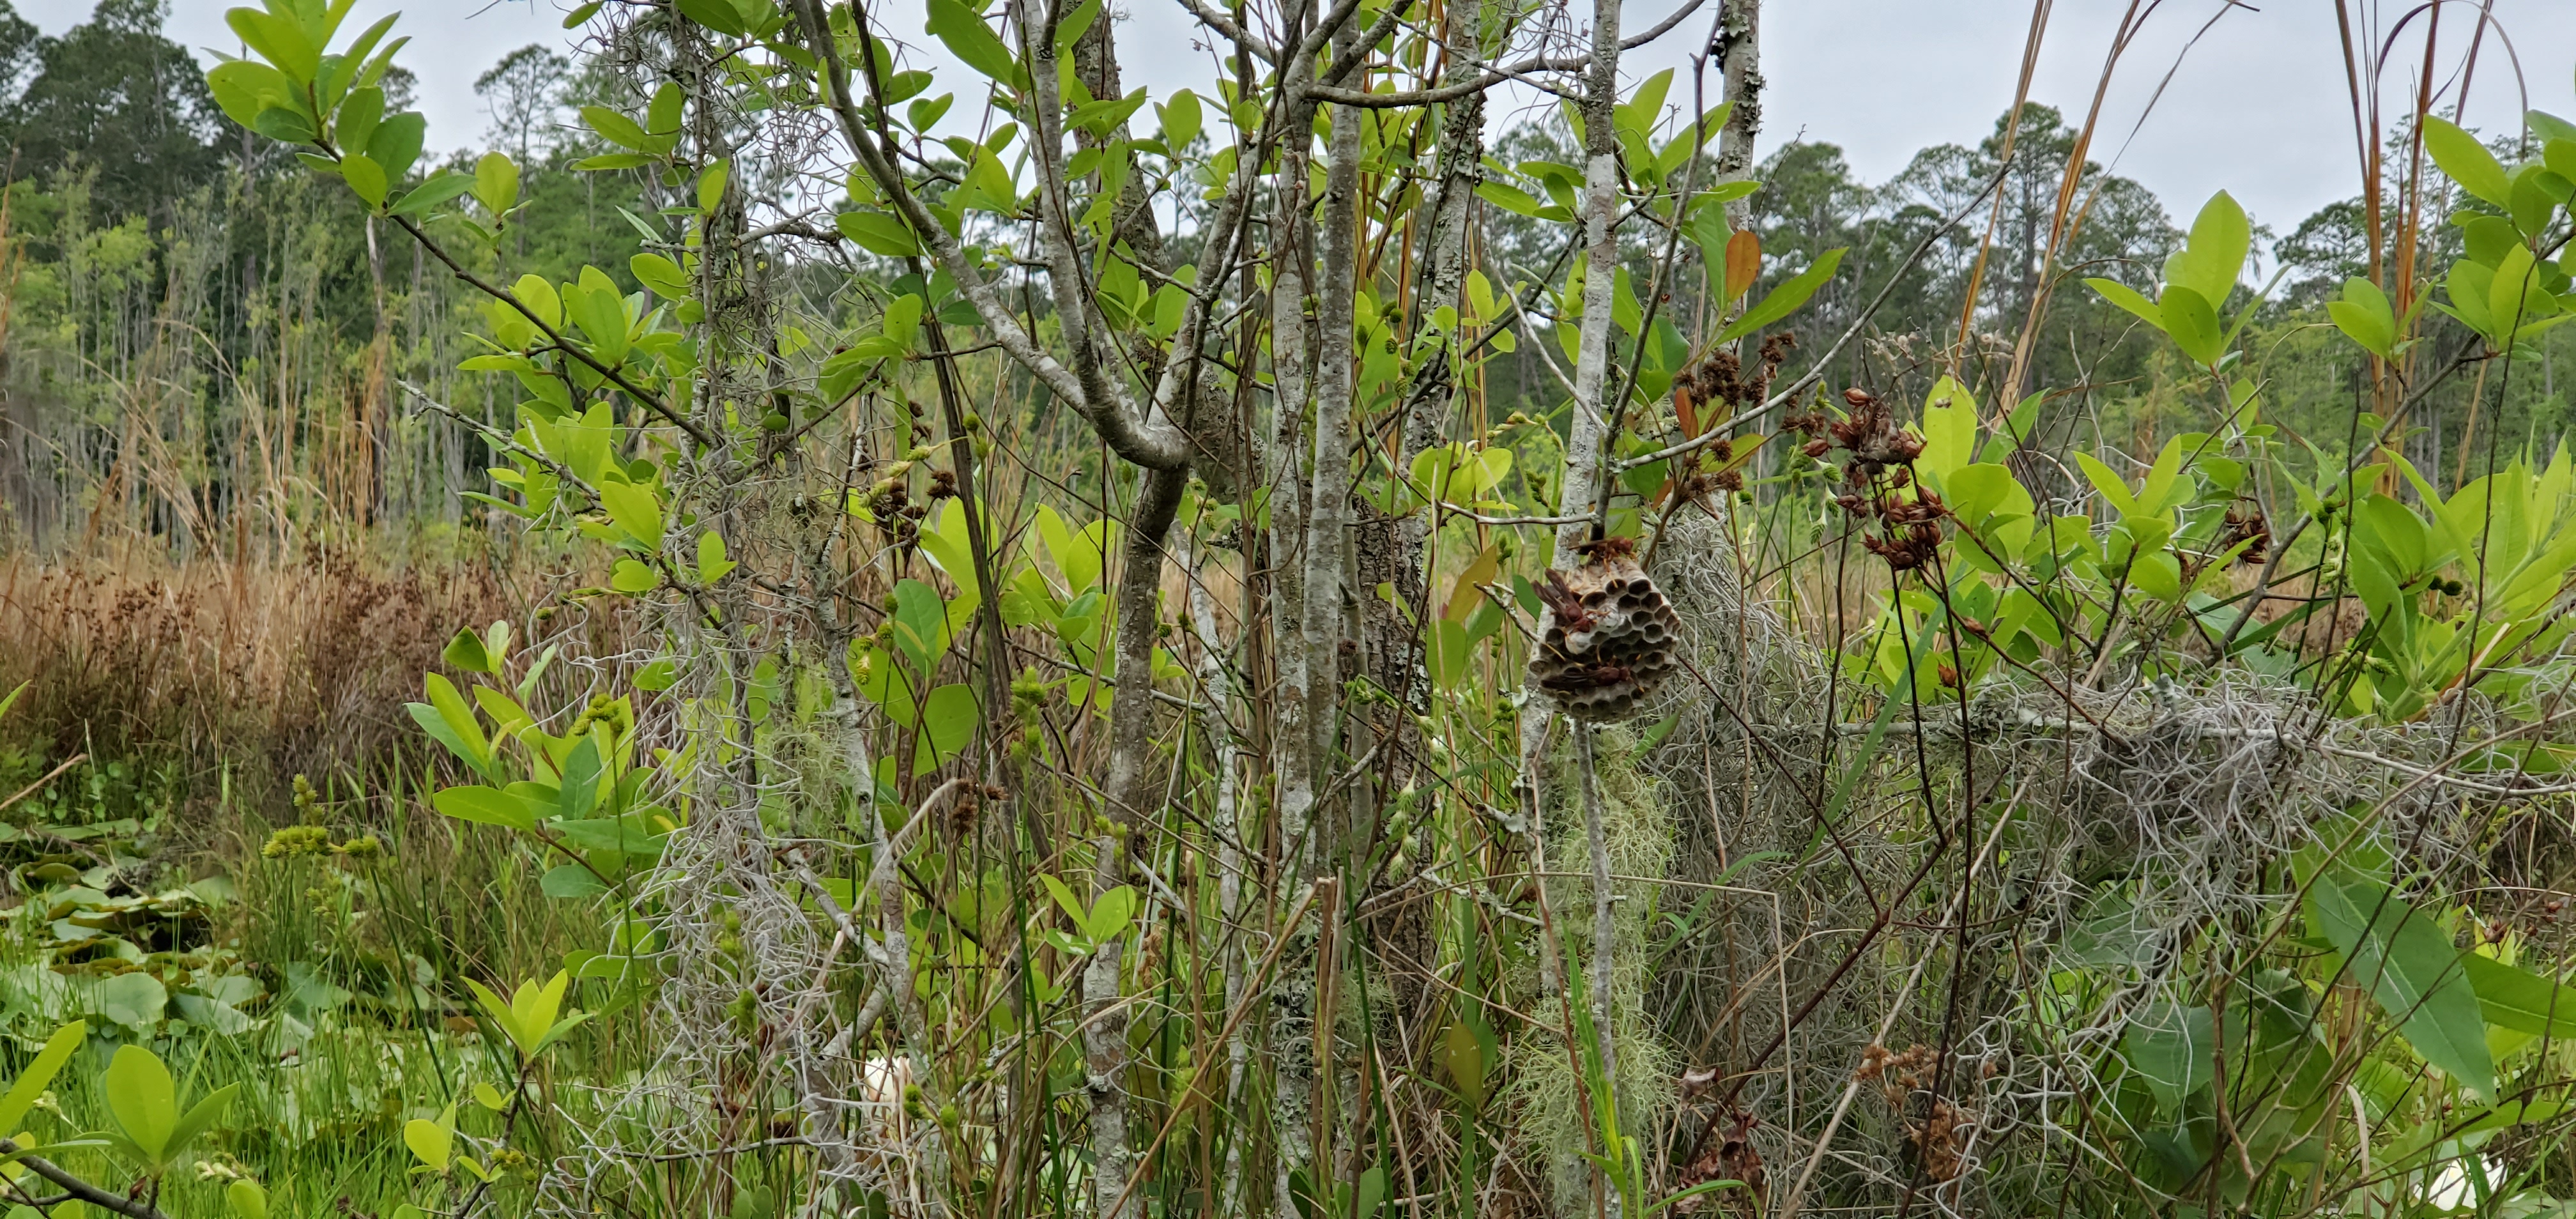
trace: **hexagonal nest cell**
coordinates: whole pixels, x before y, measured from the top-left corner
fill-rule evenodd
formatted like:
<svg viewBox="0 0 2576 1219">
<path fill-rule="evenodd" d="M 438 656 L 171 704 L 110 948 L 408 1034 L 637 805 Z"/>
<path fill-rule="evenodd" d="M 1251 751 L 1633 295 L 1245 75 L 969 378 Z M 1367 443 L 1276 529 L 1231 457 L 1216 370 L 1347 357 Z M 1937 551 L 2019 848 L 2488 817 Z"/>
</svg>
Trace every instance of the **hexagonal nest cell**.
<svg viewBox="0 0 2576 1219">
<path fill-rule="evenodd" d="M 1549 611 L 1541 644 L 1530 664 L 1531 680 L 1552 697 L 1569 717 L 1594 722 L 1620 719 L 1632 714 L 1675 668 L 1679 626 L 1675 610 L 1650 577 L 1620 548 L 1600 547 L 1589 562 L 1571 571 L 1550 569 L 1536 590 Z"/>
</svg>

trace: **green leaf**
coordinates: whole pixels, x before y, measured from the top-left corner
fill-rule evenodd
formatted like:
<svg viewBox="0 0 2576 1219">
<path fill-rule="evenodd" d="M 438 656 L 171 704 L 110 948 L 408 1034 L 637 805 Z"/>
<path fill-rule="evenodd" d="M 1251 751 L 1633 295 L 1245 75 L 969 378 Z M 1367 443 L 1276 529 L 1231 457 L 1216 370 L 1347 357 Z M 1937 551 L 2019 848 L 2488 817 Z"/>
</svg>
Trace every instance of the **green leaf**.
<svg viewBox="0 0 2576 1219">
<path fill-rule="evenodd" d="M 1105 99 L 1077 106 L 1068 117 L 1067 126 L 1106 136 L 1121 130 L 1132 114 L 1144 104 L 1147 92 L 1141 88 L 1125 97 Z"/>
<path fill-rule="evenodd" d="M 603 481 L 598 488 L 601 505 L 617 525 L 648 550 L 659 551 L 663 539 L 664 523 L 661 502 L 651 487 L 612 479 Z"/>
<path fill-rule="evenodd" d="M 614 143 L 641 153 L 650 153 L 653 140 L 643 127 L 629 116 L 605 106 L 589 105 L 581 108 L 579 112 L 583 120 L 593 131 Z"/>
<path fill-rule="evenodd" d="M 551 281 L 540 275 L 526 273 L 514 284 L 512 291 L 513 298 L 535 319 L 550 328 L 560 328 L 563 320 L 562 303 L 559 293 Z"/>
<path fill-rule="evenodd" d="M 466 749 L 461 751 L 466 760 L 480 767 L 488 763 L 492 756 L 492 748 L 482 731 L 479 720 L 458 691 L 445 677 L 433 673 L 424 675 L 424 686 L 437 717 Z"/>
<path fill-rule="evenodd" d="M 924 520 L 917 537 L 922 551 L 965 594 L 979 592 L 979 582 L 975 571 L 965 502 L 961 499 L 950 499 L 934 516 Z"/>
<path fill-rule="evenodd" d="M 533 1057 L 569 1026 L 555 1023 L 562 998 L 569 981 L 569 973 L 560 971 L 543 987 L 532 981 L 522 983 L 507 1002 L 481 983 L 467 979 L 466 984 L 485 1014 L 526 1057 Z"/>
<path fill-rule="evenodd" d="M 2089 453 L 2079 451 L 2075 453 L 2079 467 L 2118 517 L 2124 518 L 2138 513 L 2139 502 L 2119 475 Z"/>
<path fill-rule="evenodd" d="M 2461 963 L 2478 1000 L 2486 1024 L 2532 1035 L 2565 1039 L 2576 1033 L 2576 988 L 2552 981 L 2533 972 L 2473 952 L 2461 956 Z"/>
<path fill-rule="evenodd" d="M 677 145 L 686 97 L 685 93 L 676 81 L 665 81 L 656 91 L 649 103 L 645 123 L 650 141 L 645 150 L 666 157 Z"/>
<path fill-rule="evenodd" d="M 2214 1078 L 2217 1041 L 2214 1012 L 2206 1006 L 2185 1007 L 2167 1002 L 2150 1003 L 2132 1022 L 2122 1038 L 2122 1056 L 2130 1070 L 2136 1073 L 2154 1095 L 2160 1116 L 2169 1118 L 2180 1112 L 2186 1098 L 2208 1086 Z"/>
<path fill-rule="evenodd" d="M 208 1094 L 182 1116 L 175 1125 L 163 1150 L 164 1160 L 176 1157 L 220 1120 L 240 1091 L 242 1084 L 235 1082 L 223 1086 Z"/>
<path fill-rule="evenodd" d="M 407 111 L 385 117 L 371 135 L 365 153 L 383 168 L 387 183 L 396 183 L 408 176 L 422 149 L 426 124 L 425 118 L 419 112 Z"/>
<path fill-rule="evenodd" d="M 630 257 L 630 270 L 638 281 L 658 295 L 671 300 L 685 299 L 691 295 L 691 286 L 683 269 L 668 257 L 658 253 L 646 252 Z"/>
<path fill-rule="evenodd" d="M 2454 263 L 2444 282 L 2451 315 L 2493 341 L 2499 328 L 2489 311 L 2494 275 L 2494 268 L 2466 259 Z"/>
<path fill-rule="evenodd" d="M 846 238 L 870 252 L 889 257 L 902 257 L 918 255 L 923 251 L 920 243 L 909 228 L 897 217 L 883 212 L 847 212 L 835 217 L 836 228 Z"/>
<path fill-rule="evenodd" d="M 2159 307 L 2163 318 L 2163 329 L 2188 358 L 2202 365 L 2213 365 L 2225 352 L 2225 338 L 2214 310 L 2205 296 L 2188 286 L 2177 284 L 2165 287 Z"/>
<path fill-rule="evenodd" d="M 1102 7 L 1101 0 L 1080 0 L 1056 22 L 1055 47 L 1061 53 L 1070 53 L 1073 47 L 1099 17 Z"/>
<path fill-rule="evenodd" d="M 442 172 L 428 178 L 405 193 L 387 209 L 390 215 L 406 217 L 418 216 L 473 189 L 478 182 L 475 176 L 457 172 Z"/>
<path fill-rule="evenodd" d="M 1087 925 L 1088 911 L 1065 883 L 1051 874 L 1040 874 L 1040 879 L 1058 905 L 1072 917 L 1078 926 Z"/>
<path fill-rule="evenodd" d="M 925 307 L 923 299 L 918 295 L 907 294 L 890 301 L 884 309 L 881 327 L 885 335 L 906 351 L 913 345 Z"/>
<path fill-rule="evenodd" d="M 657 158 L 645 153 L 628 152 L 603 154 L 582 159 L 572 166 L 576 171 L 596 172 L 636 168 L 654 164 Z"/>
<path fill-rule="evenodd" d="M 264 1187 L 250 1177 L 233 1180 L 225 1189 L 227 1206 L 236 1219 L 268 1219 L 268 1197 Z"/>
<path fill-rule="evenodd" d="M 454 1138 L 452 1129 L 441 1122 L 415 1118 L 407 1122 L 403 1129 L 403 1143 L 421 1163 L 435 1172 L 445 1173 L 450 1166 Z M 452 1109 L 444 1117 L 452 1117 Z"/>
<path fill-rule="evenodd" d="M 920 713 L 922 732 L 916 756 L 917 770 L 937 766 L 955 758 L 973 738 L 982 714 L 972 687 L 962 684 L 949 684 L 932 689 L 923 702 Z"/>
<path fill-rule="evenodd" d="M 141 1046 L 129 1044 L 118 1048 L 102 1080 L 110 1115 L 150 1168 L 159 1166 L 180 1120 L 173 1079 L 159 1057 Z"/>
<path fill-rule="evenodd" d="M 475 672 L 494 673 L 496 669 L 479 636 L 469 628 L 461 628 L 457 635 L 451 639 L 442 651 L 442 659 L 457 668 Z"/>
<path fill-rule="evenodd" d="M 2392 356 L 2396 338 L 2396 321 L 2392 305 L 2383 291 L 2369 280 L 2355 277 L 2344 282 L 2341 300 L 2329 302 L 2326 307 L 2330 318 L 2339 330 L 2366 350 L 2385 359 Z"/>
<path fill-rule="evenodd" d="M 549 869 L 540 879 L 540 891 L 549 898 L 560 900 L 576 900 L 595 896 L 608 891 L 608 887 L 586 867 L 576 863 L 567 863 Z"/>
<path fill-rule="evenodd" d="M 87 1021 L 75 1021 L 59 1028 L 48 1040 L 43 1048 L 21 1073 L 5 1095 L 0 1095 L 0 1128 L 14 1132 L 21 1128 L 21 1122 L 64 1066 L 85 1041 L 88 1030 Z"/>
<path fill-rule="evenodd" d="M 340 107 L 333 121 L 335 141 L 343 149 L 365 148 L 383 117 L 385 100 L 381 89 L 367 88 L 355 91 Z"/>
<path fill-rule="evenodd" d="M 1830 280 L 1845 252 L 1842 248 L 1827 250 L 1805 271 L 1776 287 L 1722 332 L 1717 341 L 1722 344 L 1744 336 L 1784 318 L 1801 306 Z"/>
<path fill-rule="evenodd" d="M 1165 147 L 1176 157 L 1196 136 L 1202 127 L 1203 115 L 1199 101 L 1191 91 L 1185 89 L 1175 92 L 1168 101 L 1158 108 Z"/>
<path fill-rule="evenodd" d="M 1488 181 L 1478 185 L 1475 192 L 1480 199 L 1513 213 L 1528 217 L 1539 217 L 1548 207 L 1525 191 L 1504 183 Z"/>
<path fill-rule="evenodd" d="M 913 100 L 907 107 L 907 116 L 910 126 L 917 132 L 928 133 L 955 102 L 954 93 Z"/>
<path fill-rule="evenodd" d="M 730 163 L 728 159 L 717 159 L 707 164 L 700 174 L 696 187 L 695 196 L 700 213 L 710 213 L 716 210 L 724 196 L 729 178 Z"/>
<path fill-rule="evenodd" d="M 1432 633 L 1426 641 L 1428 669 L 1436 688 L 1445 692 L 1455 689 L 1465 678 L 1470 666 L 1474 645 L 1462 622 L 1444 618 L 1433 625 Z"/>
<path fill-rule="evenodd" d="M 679 12 L 690 20 L 718 33 L 737 38 L 746 36 L 751 29 L 731 0 L 675 0 Z"/>
<path fill-rule="evenodd" d="M 299 110 L 271 104 L 263 109 L 254 117 L 252 125 L 259 133 L 281 142 L 292 144 L 310 144 L 318 137 L 310 119 Z"/>
<path fill-rule="evenodd" d="M 926 30 L 941 40 L 958 59 L 971 69 L 996 82 L 1015 88 L 1024 80 L 1017 60 L 1008 48 L 976 12 L 957 0 L 928 0 Z"/>
<path fill-rule="evenodd" d="M 597 804 L 598 792 L 605 769 L 598 736 L 584 736 L 565 758 L 556 812 L 564 818 L 575 819 L 589 816 Z"/>
<path fill-rule="evenodd" d="M 352 153 L 343 158 L 340 164 L 341 175 L 352 190 L 371 210 L 383 207 L 388 189 L 384 170 L 364 153 Z"/>
<path fill-rule="evenodd" d="M 592 354 L 603 363 L 614 367 L 623 360 L 629 348 L 629 324 L 623 294 L 613 280 L 596 266 L 585 266 L 576 285 L 565 296 L 565 306 L 590 343 Z"/>
<path fill-rule="evenodd" d="M 522 830 L 533 830 L 541 814 L 552 810 L 531 803 L 505 791 L 483 786 L 463 786 L 440 790 L 432 796 L 432 804 L 441 814 L 461 820 Z"/>
<path fill-rule="evenodd" d="M 1108 943 L 1123 934 L 1138 904 L 1137 892 L 1132 886 L 1120 885 L 1102 893 L 1094 903 L 1084 920 L 1086 937 L 1095 944 Z"/>
<path fill-rule="evenodd" d="M 2509 248 L 2497 266 L 2489 290 L 2488 315 L 2495 328 L 2493 336 L 2499 348 L 2507 345 L 2514 331 L 2525 323 L 2555 312 L 2555 301 L 2534 280 L 2535 259 L 2529 248 L 2517 242 Z"/>
<path fill-rule="evenodd" d="M 948 644 L 946 606 L 937 591 L 919 580 L 907 578 L 898 581 L 894 593 L 895 642 L 921 671 L 928 673 Z"/>
<path fill-rule="evenodd" d="M 612 569 L 610 585 L 614 591 L 631 595 L 637 595 L 653 591 L 660 582 L 652 568 L 634 558 L 619 559 Z"/>
<path fill-rule="evenodd" d="M 1353 1196 L 1352 1219 L 1375 1219 L 1388 1195 L 1389 1178 L 1385 1165 L 1381 1162 L 1372 1165 L 1361 1175 Z"/>
<path fill-rule="evenodd" d="M 320 50 L 304 34 L 298 23 L 281 16 L 249 8 L 233 8 L 226 13 L 226 22 L 248 47 L 299 85 L 313 81 L 318 73 Z"/>
<path fill-rule="evenodd" d="M 713 586 L 739 565 L 727 558 L 726 545 L 721 535 L 710 530 L 701 534 L 697 547 L 698 555 L 698 571 L 702 583 Z"/>
<path fill-rule="evenodd" d="M 2480 1000 L 2460 962 L 2462 955 L 2434 921 L 2420 914 L 2384 884 L 2347 872 L 2331 870 L 2312 877 L 2306 907 L 2311 924 L 2346 958 L 2350 977 L 2369 992 L 2423 1059 L 2465 1087 L 2492 1098 L 2495 1090 L 2494 1068 L 2485 1039 Z"/>
<path fill-rule="evenodd" d="M 478 160 L 473 178 L 474 193 L 489 215 L 497 222 L 517 204 L 521 183 L 520 170 L 507 156 L 496 150 L 485 154 Z"/>
<path fill-rule="evenodd" d="M 1923 416 L 1925 444 L 1916 468 L 1933 476 L 1935 488 L 1947 493 L 1947 478 L 1973 461 L 1979 420 L 1977 404 L 1964 386 L 1946 374 L 1939 379 L 1927 395 Z"/>
<path fill-rule="evenodd" d="M 2185 248 L 2167 263 L 2167 283 L 2192 289 L 2213 311 L 2224 306 L 2241 275 L 2251 242 L 2251 226 L 2242 208 L 2223 190 L 2209 199 L 2195 220 Z"/>
<path fill-rule="evenodd" d="M 2423 136 L 2426 149 L 2443 172 L 2470 194 L 2499 208 L 2510 206 L 2510 181 L 2502 165 L 2474 136 L 2445 119 L 2428 115 L 2423 122 Z"/>
<path fill-rule="evenodd" d="M 286 106 L 297 91 L 285 75 L 267 64 L 248 59 L 237 59 L 223 62 L 207 72 L 208 86 L 219 106 L 234 123 L 255 129 L 258 116 L 265 108 Z"/>
<path fill-rule="evenodd" d="M 2086 279 L 2086 283 L 2105 299 L 2145 321 L 2161 332 L 2166 328 L 2162 310 L 2155 303 L 2134 289 L 2108 278 L 2093 277 Z"/>
</svg>

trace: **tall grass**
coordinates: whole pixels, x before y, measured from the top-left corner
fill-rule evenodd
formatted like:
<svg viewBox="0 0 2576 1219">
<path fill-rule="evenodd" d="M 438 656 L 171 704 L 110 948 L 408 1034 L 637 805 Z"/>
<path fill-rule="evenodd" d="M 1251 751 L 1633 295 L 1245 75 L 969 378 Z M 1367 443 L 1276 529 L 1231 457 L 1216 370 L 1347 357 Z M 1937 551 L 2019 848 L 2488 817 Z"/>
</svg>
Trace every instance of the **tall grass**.
<svg viewBox="0 0 2576 1219">
<path fill-rule="evenodd" d="M 170 561 L 158 555 L 0 561 L 0 690 L 25 688 L 0 726 L 0 799 L 29 790 L 0 820 L 42 828 L 133 819 L 142 832 L 108 852 L 129 863 L 107 886 L 116 894 L 220 877 L 232 895 L 205 918 L 172 925 L 167 951 L 229 951 L 265 988 L 253 1030 L 227 1037 L 171 1023 L 155 1043 L 191 1095 L 238 1079 L 245 1092 L 223 1134 L 166 1183 L 161 1206 L 173 1214 L 219 1213 L 232 1174 L 261 1179 L 279 1215 L 381 1214 L 400 1202 L 406 1179 L 401 1124 L 458 1106 L 467 1133 L 489 1133 L 493 1117 L 470 1098 L 474 1083 L 507 1084 L 507 1063 L 466 1015 L 459 978 L 500 985 L 563 968 L 566 951 L 597 942 L 601 930 L 586 903 L 551 900 L 538 887 L 542 868 L 513 843 L 435 814 L 423 800 L 443 759 L 424 748 L 405 710 L 458 622 L 530 621 L 532 608 L 502 567 L 465 560 L 400 569 L 345 553 L 316 551 L 294 564 Z M 101 1037 L 30 1123 L 50 1140 L 108 1124 L 96 1081 L 114 1044 Z M 567 1048 L 572 1069 L 609 1079 L 643 1057 L 632 1013 L 598 1020 Z M 29 910 L 29 885 L 14 885 L 0 907 L 8 961 L 40 960 L 54 890 Z M 265 851 L 278 829 L 315 825 L 340 844 L 373 838 L 373 849 L 342 854 Z M 23 839 L 0 850 L 11 875 L 38 850 Z M 114 1181 L 112 1163 L 74 1150 L 62 1158 Z M 550 1098 L 579 1113 L 585 1093 L 550 1086 Z M 590 635 L 605 648 L 622 626 L 602 618 Z M 0 1070 L 28 1052 L 0 1037 Z M 42 1020 L 13 1018 L 8 1030 L 22 1038 Z"/>
</svg>

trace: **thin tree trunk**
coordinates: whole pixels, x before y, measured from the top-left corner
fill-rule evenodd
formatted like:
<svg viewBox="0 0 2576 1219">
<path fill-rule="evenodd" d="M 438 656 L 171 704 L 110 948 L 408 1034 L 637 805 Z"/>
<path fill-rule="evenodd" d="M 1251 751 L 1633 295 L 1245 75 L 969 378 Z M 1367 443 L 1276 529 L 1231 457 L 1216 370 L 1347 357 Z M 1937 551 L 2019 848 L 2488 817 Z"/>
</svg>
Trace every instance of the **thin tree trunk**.
<svg viewBox="0 0 2576 1219">
<path fill-rule="evenodd" d="M 1742 180 L 1750 176 L 1762 118 L 1761 95 L 1765 82 L 1759 70 L 1759 0 L 1725 0 L 1717 36 L 1724 98 L 1733 104 L 1721 134 L 1716 169 L 1716 185 Z M 1750 196 L 1729 201 L 1725 206 L 1730 231 L 1740 231 L 1749 227 L 1752 205 Z"/>
<path fill-rule="evenodd" d="M 1621 200 L 1615 108 L 1619 99 L 1618 77 L 1622 0 L 1595 0 L 1592 52 L 1581 109 L 1586 159 L 1582 219 L 1586 238 L 1584 295 L 1574 382 L 1573 416 L 1564 464 L 1559 515 L 1575 519 L 1556 528 L 1554 563 L 1561 568 L 1575 563 L 1596 522 L 1605 519 L 1611 487 L 1606 484 L 1606 458 L 1613 410 L 1608 395 L 1626 390 L 1612 384 L 1610 354 L 1618 258 L 1615 225 Z M 1596 793 L 1589 727 L 1577 723 L 1575 730 L 1586 833 L 1594 854 L 1595 941 L 1588 969 L 1606 1079 L 1615 1079 L 1605 988 L 1609 971 L 1609 897 L 1603 824 Z M 1608 1206 L 1616 1212 L 1616 1192 L 1603 1190 Z M 1568 1006 L 1580 999 L 1567 993 Z"/>
<path fill-rule="evenodd" d="M 1312 139 L 1300 134 L 1279 141 L 1276 218 L 1271 236 L 1274 411 L 1270 552 L 1278 649 L 1274 702 L 1277 720 L 1272 743 L 1277 782 L 1278 895 L 1297 894 L 1311 878 L 1317 752 L 1312 714 L 1315 664 L 1302 635 L 1309 599 L 1316 594 L 1306 574 L 1312 484 L 1304 476 L 1302 424 L 1311 384 L 1309 372 L 1316 341 L 1307 303 L 1308 153 Z M 1299 1215 L 1293 1177 L 1311 1157 L 1312 1025 L 1316 982 L 1310 953 L 1288 952 L 1271 991 L 1269 1040 L 1272 1058 L 1273 1215 Z M 1316 105 L 1303 94 L 1311 65 L 1292 65 L 1282 82 L 1291 93 L 1283 107 L 1283 129 L 1294 134 L 1311 131 Z M 1311 1 L 1295 4 L 1280 40 L 1284 47 L 1304 38 L 1314 8 Z M 1272 934 L 1302 940 L 1314 934 L 1305 926 L 1279 926 Z"/>
<path fill-rule="evenodd" d="M 1303 636 L 1313 674 L 1308 690 L 1310 731 L 1314 732 L 1316 759 L 1327 760 L 1342 671 L 1338 662 L 1351 591 L 1343 586 L 1350 544 L 1354 392 L 1357 355 L 1355 305 L 1358 254 L 1359 160 L 1365 110 L 1335 107 L 1328 146 L 1324 214 L 1319 235 L 1318 337 L 1311 505 L 1306 534 Z M 1335 65 L 1358 52 L 1356 23 L 1346 23 L 1333 39 Z M 1329 842 L 1333 830 L 1318 831 Z"/>
<path fill-rule="evenodd" d="M 1159 621 L 1157 605 L 1166 540 L 1189 475 L 1181 469 L 1147 471 L 1144 491 L 1128 525 L 1117 599 L 1117 638 L 1106 797 L 1106 828 L 1093 838 L 1092 901 L 1127 881 L 1129 851 L 1140 814 L 1157 793 L 1156 774 L 1148 765 L 1154 709 L 1151 658 Z M 1127 1131 L 1129 1105 L 1125 1085 L 1128 1019 L 1121 1006 L 1123 935 L 1097 946 L 1083 974 L 1087 1086 L 1091 1106 L 1092 1182 L 1096 1216 L 1129 1219 L 1142 1213 L 1143 1192 L 1127 1189 L 1133 1159 Z"/>
<path fill-rule="evenodd" d="M 1463 311 L 1467 241 L 1475 208 L 1475 190 L 1483 181 L 1484 94 L 1476 91 L 1449 103 L 1439 132 L 1428 239 L 1413 313 L 1418 331 L 1443 306 Z M 1452 366 L 1454 333 L 1442 331 L 1431 349 L 1423 352 L 1407 393 L 1399 472 L 1409 472 L 1415 459 L 1442 441 L 1458 391 Z M 1449 0 L 1444 35 L 1446 62 L 1440 82 L 1446 87 L 1473 81 L 1481 74 L 1481 27 L 1491 0 Z M 1397 526 L 1394 568 L 1410 586 L 1398 588 L 1415 607 L 1417 620 L 1428 620 L 1428 581 L 1421 568 L 1435 511 L 1425 510 L 1404 518 Z M 1411 671 L 1402 674 L 1408 705 L 1421 698 Z"/>
<path fill-rule="evenodd" d="M 1575 730 L 1593 890 L 1593 942 L 1588 978 L 1592 1015 L 1602 1073 L 1616 1093 L 1617 1065 L 1613 1020 L 1612 968 L 1616 928 L 1612 874 L 1595 760 L 1594 727 L 1579 723 Z"/>
<path fill-rule="evenodd" d="M 1566 517 L 1598 517 L 1610 492 L 1603 479 L 1610 410 L 1604 391 L 1609 390 L 1614 291 L 1618 264 L 1615 228 L 1621 196 L 1615 111 L 1617 103 L 1621 0 L 1595 0 L 1592 60 L 1586 72 L 1586 90 L 1581 106 L 1586 161 L 1582 216 L 1586 245 L 1585 280 L 1574 384 L 1573 416 L 1566 453 L 1559 512 Z M 1555 565 L 1567 566 L 1577 557 L 1574 548 L 1588 539 L 1592 525 L 1589 520 L 1559 525 L 1556 534 Z"/>
<path fill-rule="evenodd" d="M 1229 717 L 1233 694 L 1225 651 L 1219 638 L 1213 598 L 1204 582 L 1194 542 L 1181 563 L 1188 576 L 1188 610 L 1200 652 L 1199 673 L 1205 732 L 1215 779 L 1214 812 L 1209 831 L 1217 846 L 1219 925 L 1229 929 L 1238 926 L 1243 902 L 1244 863 L 1235 776 L 1239 755 Z M 1213 1210 L 1221 1214 L 1240 1213 L 1245 1204 L 1241 1196 L 1244 1145 L 1241 1130 L 1227 1140 L 1224 1165 Z M 1228 1066 L 1222 1103 L 1227 1113 L 1235 1112 L 1242 1097 L 1252 1045 L 1239 1033 L 1228 1038 L 1222 1048 Z M 1240 1004 L 1246 983 L 1245 959 L 1230 929 L 1218 949 L 1223 955 L 1224 1010 L 1231 1014 Z"/>
</svg>

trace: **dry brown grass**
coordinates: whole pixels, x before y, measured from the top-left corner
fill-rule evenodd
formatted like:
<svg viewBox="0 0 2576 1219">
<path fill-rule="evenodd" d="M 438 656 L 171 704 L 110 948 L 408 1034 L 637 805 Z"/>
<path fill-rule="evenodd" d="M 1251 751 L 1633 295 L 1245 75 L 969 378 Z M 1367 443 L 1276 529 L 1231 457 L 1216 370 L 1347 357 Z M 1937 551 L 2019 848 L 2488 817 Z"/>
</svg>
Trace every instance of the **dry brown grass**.
<svg viewBox="0 0 2576 1219">
<path fill-rule="evenodd" d="M 22 752 L 59 760 L 75 754 L 146 759 L 201 776 L 227 765 L 250 781 L 368 769 L 419 740 L 401 704 L 418 699 L 422 672 L 437 665 L 442 644 L 460 627 L 515 615 L 505 582 L 477 563 L 388 573 L 356 558 L 324 553 L 292 565 L 117 559 L 0 559 L 0 690 L 29 686 L 0 728 L 0 738 Z"/>
</svg>

